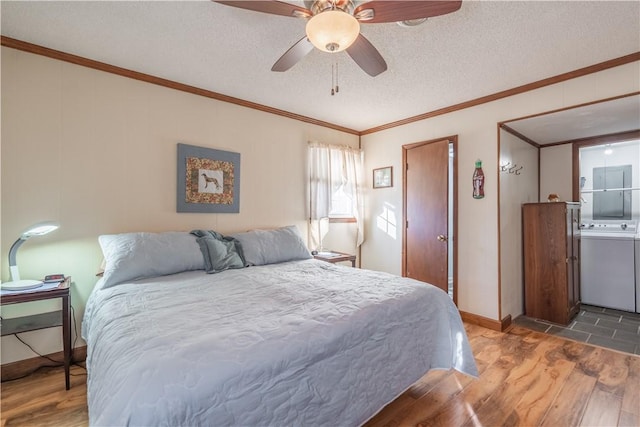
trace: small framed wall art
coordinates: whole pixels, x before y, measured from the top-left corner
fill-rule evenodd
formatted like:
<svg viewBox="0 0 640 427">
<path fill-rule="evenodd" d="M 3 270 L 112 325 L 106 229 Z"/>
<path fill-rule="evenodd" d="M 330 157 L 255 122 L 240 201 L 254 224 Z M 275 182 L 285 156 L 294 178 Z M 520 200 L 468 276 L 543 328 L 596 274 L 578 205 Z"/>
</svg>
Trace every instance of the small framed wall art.
<svg viewBox="0 0 640 427">
<path fill-rule="evenodd" d="M 379 168 L 373 170 L 373 188 L 384 188 L 393 186 L 393 176 L 392 171 L 393 169 L 391 165 L 387 167 Z"/>
<path fill-rule="evenodd" d="M 179 143 L 177 147 L 177 212 L 214 213 L 239 213 L 240 183 L 240 154 L 231 152 L 183 144 Z"/>
</svg>

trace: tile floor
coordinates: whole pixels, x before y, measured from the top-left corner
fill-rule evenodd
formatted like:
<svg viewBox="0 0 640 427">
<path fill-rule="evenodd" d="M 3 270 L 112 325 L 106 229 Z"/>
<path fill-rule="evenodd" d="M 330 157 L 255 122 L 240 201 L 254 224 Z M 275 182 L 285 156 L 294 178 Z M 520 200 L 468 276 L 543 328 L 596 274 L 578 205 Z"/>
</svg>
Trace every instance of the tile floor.
<svg viewBox="0 0 640 427">
<path fill-rule="evenodd" d="M 640 355 L 640 314 L 586 305 L 582 305 L 579 313 L 569 325 L 565 327 L 543 320 L 520 316 L 513 321 L 516 325 L 542 332 L 629 353 Z"/>
</svg>

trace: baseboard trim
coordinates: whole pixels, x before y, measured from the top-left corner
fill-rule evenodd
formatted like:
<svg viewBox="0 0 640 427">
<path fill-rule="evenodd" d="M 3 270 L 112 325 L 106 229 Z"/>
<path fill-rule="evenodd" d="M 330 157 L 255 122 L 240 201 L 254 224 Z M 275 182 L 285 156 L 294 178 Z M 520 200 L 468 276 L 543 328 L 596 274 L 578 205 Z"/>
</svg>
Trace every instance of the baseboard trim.
<svg viewBox="0 0 640 427">
<path fill-rule="evenodd" d="M 463 321 L 497 331 L 503 332 L 511 327 L 512 320 L 511 315 L 508 315 L 500 321 L 488 318 L 474 314 L 461 311 L 460 310 L 460 314 Z"/>
<path fill-rule="evenodd" d="M 42 367 L 52 365 L 51 361 L 41 357 L 35 357 L 1 365 L 1 381 L 3 382 L 23 377 Z M 87 346 L 75 347 L 72 354 L 72 363 L 86 360 Z M 46 356 L 62 364 L 64 360 L 64 355 L 63 351 L 47 354 Z"/>
</svg>

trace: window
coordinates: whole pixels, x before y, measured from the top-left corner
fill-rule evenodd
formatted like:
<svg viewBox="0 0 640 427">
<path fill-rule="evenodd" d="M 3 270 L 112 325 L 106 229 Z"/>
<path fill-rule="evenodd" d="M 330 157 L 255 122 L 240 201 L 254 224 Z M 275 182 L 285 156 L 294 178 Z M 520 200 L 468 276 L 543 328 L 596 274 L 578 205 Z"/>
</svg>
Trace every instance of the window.
<svg viewBox="0 0 640 427">
<path fill-rule="evenodd" d="M 362 229 L 362 197 L 361 192 L 363 155 L 361 150 L 345 146 L 327 145 L 313 142 L 309 144 L 310 208 L 310 218 L 312 222 L 328 218 L 330 222 L 357 222 L 360 236 Z"/>
<path fill-rule="evenodd" d="M 333 192 L 331 203 L 331 209 L 329 213 L 329 220 L 351 220 L 355 221 L 355 217 L 353 211 L 353 197 L 345 193 L 344 185 L 340 185 L 338 189 Z"/>
</svg>

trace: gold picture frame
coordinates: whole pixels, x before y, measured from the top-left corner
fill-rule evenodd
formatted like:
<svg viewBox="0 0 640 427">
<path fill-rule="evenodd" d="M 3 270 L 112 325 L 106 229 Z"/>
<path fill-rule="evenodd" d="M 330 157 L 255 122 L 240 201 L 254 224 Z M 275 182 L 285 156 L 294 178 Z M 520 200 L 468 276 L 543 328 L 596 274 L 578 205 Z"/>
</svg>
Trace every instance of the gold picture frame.
<svg viewBox="0 0 640 427">
<path fill-rule="evenodd" d="M 240 154 L 231 152 L 182 144 L 178 144 L 178 159 L 177 212 L 222 213 L 239 213 L 240 183 Z"/>
<path fill-rule="evenodd" d="M 373 169 L 373 189 L 382 188 L 386 188 L 393 187 L 393 166 L 384 167 Z"/>
</svg>

